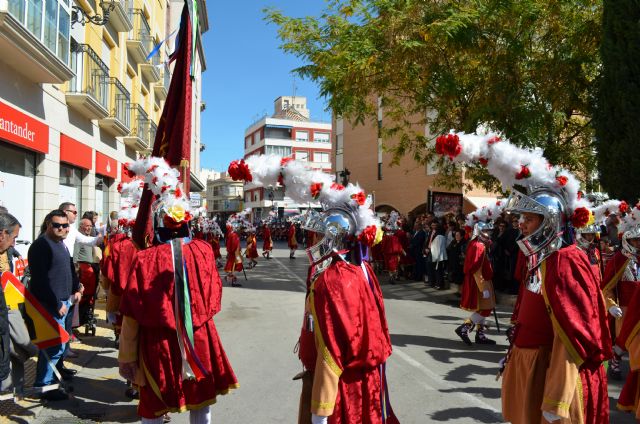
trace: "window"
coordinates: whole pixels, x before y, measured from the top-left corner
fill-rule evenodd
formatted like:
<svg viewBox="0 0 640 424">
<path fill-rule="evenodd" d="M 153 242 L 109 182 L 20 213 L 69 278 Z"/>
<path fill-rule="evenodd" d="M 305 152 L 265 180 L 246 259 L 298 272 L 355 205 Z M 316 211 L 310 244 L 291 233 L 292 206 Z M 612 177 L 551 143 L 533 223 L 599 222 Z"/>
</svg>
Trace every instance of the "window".
<svg viewBox="0 0 640 424">
<path fill-rule="evenodd" d="M 283 103 L 283 109 L 287 109 L 289 106 L 289 100 L 284 100 Z"/>
<path fill-rule="evenodd" d="M 295 159 L 301 161 L 308 161 L 308 157 L 309 155 L 307 151 L 301 150 L 303 151 L 296 151 L 295 154 Z"/>
<path fill-rule="evenodd" d="M 253 140 L 252 144 L 259 143 L 260 139 L 260 132 L 258 131 L 253 134 Z"/>
<path fill-rule="evenodd" d="M 250 142 L 251 138 L 252 137 L 246 137 L 245 140 L 245 148 L 249 147 Z"/>
<path fill-rule="evenodd" d="M 308 131 L 298 131 L 300 130 L 296 131 L 296 141 L 300 141 L 305 142 L 309 140 L 309 135 Z"/>
<path fill-rule="evenodd" d="M 329 163 L 329 153 L 325 152 L 317 152 L 315 153 L 314 154 L 314 162 L 323 163 Z"/>
<path fill-rule="evenodd" d="M 273 154 L 285 157 L 291 156 L 291 147 L 281 146 L 266 146 L 265 150 L 265 154 Z"/>
<path fill-rule="evenodd" d="M 314 141 L 316 142 L 329 143 L 330 141 L 330 133 L 316 132 L 314 134 Z"/>
</svg>

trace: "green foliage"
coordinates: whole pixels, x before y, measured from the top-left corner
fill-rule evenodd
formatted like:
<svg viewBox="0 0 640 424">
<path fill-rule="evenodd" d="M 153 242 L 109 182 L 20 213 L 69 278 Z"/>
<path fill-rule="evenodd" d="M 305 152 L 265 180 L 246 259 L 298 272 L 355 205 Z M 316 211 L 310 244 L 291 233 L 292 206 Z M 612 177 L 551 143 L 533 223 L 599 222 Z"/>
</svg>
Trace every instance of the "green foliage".
<svg viewBox="0 0 640 424">
<path fill-rule="evenodd" d="M 610 196 L 634 202 L 640 197 L 640 157 L 637 153 L 638 139 L 640 132 L 640 2 L 636 0 L 604 0 L 602 48 L 602 77 L 600 81 L 595 122 L 597 140 L 596 142 L 601 184 Z"/>
<path fill-rule="evenodd" d="M 480 122 L 502 132 L 517 145 L 542 147 L 549 160 L 587 176 L 594 166 L 590 106 L 593 102 L 593 82 L 598 77 L 601 6 L 600 1 L 521 0 L 331 0 L 320 17 L 291 18 L 274 9 L 266 10 L 267 21 L 278 25 L 283 50 L 300 57 L 306 65 L 295 70 L 300 76 L 316 81 L 334 113 L 356 123 L 376 118 L 378 97 L 382 97 L 384 114 L 382 133 L 387 147 L 398 158 L 407 153 L 422 163 L 434 159 L 433 140 L 425 139 L 423 130 L 426 124 L 434 136 L 450 130 L 474 131 Z M 489 187 L 494 183 L 481 168 L 467 172 L 477 181 Z M 444 181 L 456 170 L 442 161 L 438 161 Z"/>
</svg>

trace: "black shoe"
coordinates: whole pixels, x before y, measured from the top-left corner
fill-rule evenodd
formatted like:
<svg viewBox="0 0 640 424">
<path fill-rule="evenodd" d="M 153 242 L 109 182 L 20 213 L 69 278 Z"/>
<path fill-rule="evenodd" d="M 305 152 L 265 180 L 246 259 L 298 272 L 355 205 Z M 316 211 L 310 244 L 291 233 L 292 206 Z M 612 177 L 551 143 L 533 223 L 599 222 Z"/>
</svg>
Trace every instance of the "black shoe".
<svg viewBox="0 0 640 424">
<path fill-rule="evenodd" d="M 461 325 L 455 329 L 455 333 L 461 338 L 463 342 L 469 346 L 472 346 L 472 343 L 468 335 L 469 330 L 469 326 L 466 323 Z"/>
<path fill-rule="evenodd" d="M 125 396 L 131 399 L 139 399 L 139 392 L 135 389 L 131 387 L 125 391 Z"/>
<path fill-rule="evenodd" d="M 478 344 L 491 345 L 495 345 L 497 341 L 487 338 L 487 336 L 481 331 L 477 331 L 476 334 L 475 339 L 475 343 Z"/>
<path fill-rule="evenodd" d="M 62 389 L 57 389 L 53 390 L 47 391 L 41 394 L 41 399 L 49 401 L 60 401 L 67 400 L 69 399 L 69 395 Z"/>
</svg>

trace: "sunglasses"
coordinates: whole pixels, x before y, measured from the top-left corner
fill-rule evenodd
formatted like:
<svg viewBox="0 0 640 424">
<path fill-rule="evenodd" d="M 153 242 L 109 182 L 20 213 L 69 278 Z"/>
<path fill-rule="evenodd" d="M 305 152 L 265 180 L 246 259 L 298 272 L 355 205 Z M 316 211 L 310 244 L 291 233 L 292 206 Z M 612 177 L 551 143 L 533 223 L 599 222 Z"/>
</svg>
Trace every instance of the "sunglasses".
<svg viewBox="0 0 640 424">
<path fill-rule="evenodd" d="M 77 211 L 67 210 L 66 210 L 63 212 L 71 213 L 75 215 L 79 214 L 78 213 Z"/>
<path fill-rule="evenodd" d="M 61 229 L 61 228 L 65 229 L 69 227 L 69 224 L 67 223 L 51 223 L 52 227 L 56 229 Z"/>
</svg>

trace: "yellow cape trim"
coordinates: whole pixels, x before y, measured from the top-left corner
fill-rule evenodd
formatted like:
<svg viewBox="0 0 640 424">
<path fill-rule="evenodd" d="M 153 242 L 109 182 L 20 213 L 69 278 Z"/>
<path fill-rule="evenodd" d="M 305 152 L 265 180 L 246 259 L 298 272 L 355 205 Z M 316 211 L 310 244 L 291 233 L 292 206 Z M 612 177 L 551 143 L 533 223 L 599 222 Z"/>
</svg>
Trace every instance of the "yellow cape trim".
<svg viewBox="0 0 640 424">
<path fill-rule="evenodd" d="M 318 351 L 322 356 L 324 361 L 335 374 L 340 377 L 342 373 L 342 369 L 338 365 L 332 356 L 325 343 L 323 339 L 322 334 L 318 326 L 318 321 L 315 308 L 314 299 L 314 291 L 316 279 L 312 284 L 310 288 L 309 299 L 310 307 L 314 322 L 316 325 L 314 329 L 315 338 Z"/>
<path fill-rule="evenodd" d="M 191 410 L 201 409 L 201 408 L 215 404 L 217 401 L 217 397 L 215 397 L 198 404 L 190 404 L 182 405 L 179 407 L 175 407 L 163 409 L 164 410 L 154 412 L 158 417 L 170 412 L 173 413 L 180 413 L 185 412 Z M 231 390 L 239 388 L 241 386 L 237 383 L 230 386 L 226 389 L 216 391 L 216 395 L 224 395 L 229 394 Z"/>
<path fill-rule="evenodd" d="M 333 409 L 335 406 L 335 402 L 322 402 L 315 400 L 311 400 L 311 405 L 313 408 L 320 409 Z"/>
<path fill-rule="evenodd" d="M 145 355 L 141 354 L 140 355 L 140 363 L 145 375 L 147 382 L 150 386 L 155 395 L 164 403 L 164 399 L 162 397 L 159 387 L 153 378 L 153 377 L 148 369 L 145 364 L 145 362 L 143 356 Z"/>
<path fill-rule="evenodd" d="M 627 342 L 625 344 L 625 348 L 628 350 L 630 346 L 631 341 L 632 341 L 640 330 L 640 322 L 638 322 L 634 327 L 627 338 Z"/>
<path fill-rule="evenodd" d="M 630 259 L 628 257 L 619 271 L 618 271 L 606 285 L 602 291 L 606 291 L 610 290 L 618 283 L 622 276 L 629 263 Z"/>
<path fill-rule="evenodd" d="M 577 367 L 580 367 L 584 361 L 579 355 L 565 332 L 557 320 L 550 305 L 548 297 L 546 293 L 545 278 L 546 280 L 546 261 L 543 261 L 540 267 L 542 280 L 541 291 L 553 326 L 572 359 L 575 363 Z"/>
<path fill-rule="evenodd" d="M 543 398 L 543 404 L 545 404 L 557 407 L 560 409 L 568 411 L 570 408 L 570 403 L 569 403 L 562 401 L 558 401 L 547 398 Z"/>
</svg>

